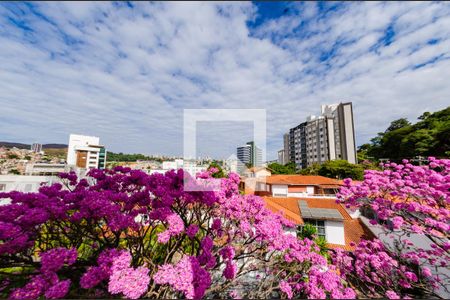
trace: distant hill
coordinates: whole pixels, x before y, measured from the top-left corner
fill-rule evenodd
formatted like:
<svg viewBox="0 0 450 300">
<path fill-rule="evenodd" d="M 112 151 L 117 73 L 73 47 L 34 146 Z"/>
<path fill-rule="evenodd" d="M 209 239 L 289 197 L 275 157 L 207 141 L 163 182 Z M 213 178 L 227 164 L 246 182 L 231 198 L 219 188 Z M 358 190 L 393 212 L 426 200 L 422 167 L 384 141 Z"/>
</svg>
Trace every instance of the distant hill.
<svg viewBox="0 0 450 300">
<path fill-rule="evenodd" d="M 64 144 L 43 144 L 43 149 L 63 149 L 68 148 L 68 145 Z"/>
<path fill-rule="evenodd" d="M 12 148 L 15 147 L 21 149 L 30 149 L 31 145 L 29 144 L 18 143 L 10 142 L 0 141 L 0 147 L 4 146 L 4 147 L 8 148 Z M 43 149 L 64 149 L 68 147 L 68 145 L 64 144 L 44 144 L 42 145 Z"/>
</svg>

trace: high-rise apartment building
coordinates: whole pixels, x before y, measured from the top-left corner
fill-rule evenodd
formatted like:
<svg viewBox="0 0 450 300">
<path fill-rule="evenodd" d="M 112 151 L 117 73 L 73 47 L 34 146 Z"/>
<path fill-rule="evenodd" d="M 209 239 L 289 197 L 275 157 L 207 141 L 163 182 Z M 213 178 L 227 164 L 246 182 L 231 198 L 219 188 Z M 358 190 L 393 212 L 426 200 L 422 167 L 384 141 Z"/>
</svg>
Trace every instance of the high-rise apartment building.
<svg viewBox="0 0 450 300">
<path fill-rule="evenodd" d="M 315 163 L 321 164 L 325 161 L 339 159 L 346 160 L 351 163 L 357 163 L 352 104 L 352 102 L 321 106 L 321 116 L 309 116 L 306 121 L 289 130 L 288 146 L 285 141 L 284 147 L 288 149 L 288 153 L 287 158 L 296 164 L 297 168 L 305 168 Z M 286 133 L 283 140 L 286 140 Z"/>
<path fill-rule="evenodd" d="M 33 143 L 31 146 L 30 150 L 36 153 L 38 153 L 42 152 L 42 144 L 37 143 Z"/>
<path fill-rule="evenodd" d="M 262 162 L 262 153 L 261 149 L 257 147 L 253 141 L 252 141 L 244 145 L 237 148 L 237 155 L 238 163 L 237 168 L 239 173 L 240 172 L 244 171 L 246 166 L 261 166 Z"/>
<path fill-rule="evenodd" d="M 104 169 L 106 162 L 106 150 L 104 146 L 100 145 L 99 138 L 94 136 L 85 136 L 81 135 L 71 134 L 69 140 L 67 159 L 67 164 L 75 166 L 79 168 L 89 169 L 94 168 Z"/>
<path fill-rule="evenodd" d="M 282 164 L 285 165 L 290 162 L 289 153 L 289 140 L 290 136 L 289 133 L 287 133 L 283 135 L 283 149 L 284 151 L 283 156 L 283 160 Z"/>
<path fill-rule="evenodd" d="M 286 150 L 282 149 L 278 151 L 278 156 L 277 163 L 283 165 L 285 164 L 285 151 Z"/>
</svg>

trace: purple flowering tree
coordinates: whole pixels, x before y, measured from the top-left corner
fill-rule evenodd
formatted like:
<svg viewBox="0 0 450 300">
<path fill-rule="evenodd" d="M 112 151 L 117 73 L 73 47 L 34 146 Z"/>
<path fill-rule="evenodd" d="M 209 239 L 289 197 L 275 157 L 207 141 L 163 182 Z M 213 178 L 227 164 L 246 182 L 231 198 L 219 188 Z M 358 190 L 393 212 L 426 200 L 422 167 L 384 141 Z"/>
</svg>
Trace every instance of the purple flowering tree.
<svg viewBox="0 0 450 300">
<path fill-rule="evenodd" d="M 415 166 L 404 160 L 402 164 L 391 163 L 381 164 L 382 170 L 366 170 L 363 183 L 353 185 L 350 179 L 345 180 L 345 187 L 341 189 L 339 197 L 348 207 L 359 208 L 370 216 L 370 223 L 379 230 L 379 240 L 361 242 L 353 253 L 336 252 L 333 258 L 344 278 L 351 282 L 364 295 L 372 297 L 404 298 L 418 296 L 423 298 L 429 296 L 445 297 L 450 295 L 448 289 L 450 285 L 448 265 L 450 258 L 450 244 L 449 240 L 450 218 L 450 160 L 429 157 L 429 165 Z"/>
<path fill-rule="evenodd" d="M 308 239 L 300 240 L 293 234 L 287 233 L 284 229 L 295 226 L 282 217 L 267 210 L 259 197 L 240 195 L 238 191 L 239 177 L 234 173 L 220 180 L 220 189 L 216 192 L 188 192 L 183 189 L 183 170 L 150 175 L 140 171 L 117 167 L 113 170 L 91 170 L 86 178 L 80 180 L 72 173 L 60 175 L 64 183 L 41 187 L 38 193 L 0 193 L 0 198 L 10 199 L 10 204 L 0 206 L 0 296 L 21 299 L 76 297 L 178 298 L 229 297 L 269 298 L 273 297 L 354 298 L 355 293 L 338 274 L 338 270 L 319 254 L 320 248 Z M 206 180 L 211 177 L 211 171 L 200 175 Z"/>
</svg>

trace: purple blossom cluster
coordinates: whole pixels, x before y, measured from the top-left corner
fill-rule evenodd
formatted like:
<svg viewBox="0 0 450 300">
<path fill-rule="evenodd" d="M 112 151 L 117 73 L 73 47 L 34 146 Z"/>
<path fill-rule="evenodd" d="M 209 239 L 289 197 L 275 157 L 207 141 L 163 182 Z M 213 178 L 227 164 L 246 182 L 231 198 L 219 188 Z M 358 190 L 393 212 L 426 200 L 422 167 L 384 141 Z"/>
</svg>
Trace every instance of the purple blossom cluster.
<svg viewBox="0 0 450 300">
<path fill-rule="evenodd" d="M 60 280 L 56 272 L 63 268 L 65 266 L 69 266 L 75 263 L 77 256 L 77 249 L 55 248 L 42 253 L 41 254 L 41 266 L 39 270 L 39 274 L 32 276 L 29 282 L 24 287 L 20 288 L 14 289 L 10 295 L 10 299 L 37 299 L 43 295 L 49 299 L 56 299 L 65 297 L 69 291 L 71 281 L 70 279 Z"/>
<path fill-rule="evenodd" d="M 189 299 L 199 299 L 203 297 L 206 290 L 211 285 L 211 278 L 209 273 L 201 267 L 196 257 L 184 256 L 177 264 L 173 265 L 167 264 L 161 266 L 153 277 L 153 279 L 156 283 L 161 285 L 166 284 L 170 285 L 175 290 L 182 292 L 185 297 Z"/>
<path fill-rule="evenodd" d="M 97 266 L 90 266 L 87 271 L 80 279 L 80 286 L 85 289 L 93 288 L 101 282 L 108 279 L 111 275 L 113 271 L 111 271 L 114 259 L 120 255 L 121 251 L 114 249 L 107 249 L 102 252 L 99 256 L 97 260 Z"/>
<path fill-rule="evenodd" d="M 338 251 L 331 253 L 332 264 L 323 256 L 314 241 L 299 238 L 285 231 L 296 225 L 267 209 L 263 200 L 255 195 L 240 195 L 238 190 L 239 176 L 233 173 L 219 180 L 221 189 L 214 191 L 184 191 L 185 175 L 182 170 L 150 175 L 130 168 L 117 167 L 112 170 L 90 170 L 88 179 L 78 179 L 74 173 L 61 174 L 63 184 L 41 187 L 38 193 L 0 193 L 0 198 L 11 198 L 11 204 L 0 206 L 0 265 L 16 264 L 33 273 L 13 274 L 2 285 L 1 293 L 14 299 L 60 298 L 67 296 L 73 286 L 82 286 L 75 291 L 82 297 L 109 297 L 120 294 L 128 298 L 212 298 L 228 294 L 233 297 L 268 298 L 274 290 L 289 298 L 355 298 L 356 294 L 349 284 L 354 282 L 355 275 L 365 282 L 359 292 L 369 296 L 403 297 L 420 285 L 434 288 L 439 280 L 423 262 L 446 267 L 450 245 L 445 239 L 448 235 L 449 167 L 448 160 L 432 160 L 429 166 L 416 167 L 408 164 L 400 165 L 387 164 L 384 171 L 367 171 L 365 182 L 354 186 L 348 179 L 339 196 L 350 206 L 370 206 L 377 214 L 376 222 L 389 219 L 385 228 L 394 231 L 404 230 L 413 233 L 425 233 L 436 239 L 431 249 L 418 249 L 407 241 L 403 243 L 405 250 L 397 257 L 378 241 L 363 241 L 353 253 Z M 261 275 L 257 289 L 240 290 L 240 282 L 252 270 Z M 19 286 L 13 280 L 19 275 L 28 280 L 25 286 Z M 40 261 L 30 257 L 40 249 L 49 249 L 40 254 Z M 210 169 L 206 174 L 199 174 L 200 179 L 209 180 L 212 174 Z M 376 287 L 383 286 L 382 294 Z"/>
<path fill-rule="evenodd" d="M 345 187 L 340 190 L 339 197 L 348 207 L 352 206 L 357 207 L 367 205 L 375 211 L 378 220 L 373 220 L 374 225 L 379 221 L 392 220 L 384 225 L 390 229 L 400 229 L 413 233 L 428 234 L 438 238 L 446 238 L 450 229 L 450 212 L 448 208 L 450 201 L 450 159 L 437 159 L 429 157 L 430 165 L 414 166 L 405 159 L 402 164 L 390 163 L 380 164 L 384 171 L 372 170 L 366 170 L 362 184 L 352 184 L 350 179 L 344 180 Z"/>
<path fill-rule="evenodd" d="M 150 279 L 148 274 L 149 270 L 145 267 L 141 266 L 135 269 L 130 266 L 132 257 L 130 253 L 123 250 L 118 256 L 113 259 L 113 263 L 111 269 L 111 274 L 108 285 L 108 290 L 112 295 L 121 293 L 130 299 L 137 299 L 146 293 Z"/>
<path fill-rule="evenodd" d="M 428 165 L 416 166 L 403 159 L 402 164 L 390 163 L 381 164 L 383 171 L 371 170 L 366 171 L 363 182 L 354 185 L 350 179 L 344 180 L 345 186 L 341 190 L 339 195 L 340 201 L 344 203 L 349 207 L 362 207 L 371 209 L 375 216 L 369 223 L 384 227 L 384 232 L 391 237 L 393 246 L 377 240 L 371 241 L 361 241 L 353 253 L 336 252 L 334 256 L 334 262 L 340 269 L 344 278 L 359 277 L 355 281 L 363 282 L 367 294 L 373 297 L 383 296 L 393 299 L 415 296 L 419 290 L 420 295 L 436 295 L 435 291 L 441 286 L 447 287 L 450 283 L 448 277 L 444 282 L 439 274 L 433 275 L 429 266 L 446 268 L 450 257 L 449 253 L 450 245 L 448 241 L 450 225 L 450 160 L 430 157 Z M 415 234 L 421 236 L 423 240 L 429 241 L 431 248 L 424 249 L 422 245 L 414 243 L 404 236 Z"/>
<path fill-rule="evenodd" d="M 184 230 L 184 225 L 183 221 L 180 217 L 179 215 L 172 213 L 166 217 L 166 220 L 168 224 L 168 226 L 167 230 L 163 232 L 158 235 L 158 242 L 162 243 L 166 243 L 169 241 L 170 237 L 177 235 L 183 232 Z"/>
</svg>

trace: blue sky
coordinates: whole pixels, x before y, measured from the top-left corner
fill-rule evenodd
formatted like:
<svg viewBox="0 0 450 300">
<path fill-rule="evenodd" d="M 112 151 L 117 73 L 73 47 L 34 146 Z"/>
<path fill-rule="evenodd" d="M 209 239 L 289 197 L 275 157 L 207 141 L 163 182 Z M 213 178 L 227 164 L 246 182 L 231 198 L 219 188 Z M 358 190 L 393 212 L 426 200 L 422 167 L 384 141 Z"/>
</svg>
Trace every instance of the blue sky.
<svg viewBox="0 0 450 300">
<path fill-rule="evenodd" d="M 0 7 L 0 140 L 20 142 L 67 143 L 69 133 L 76 133 L 99 136 L 103 144 L 114 151 L 177 155 L 182 154 L 183 108 L 236 108 L 267 109 L 267 159 L 275 159 L 277 150 L 282 148 L 282 134 L 303 121 L 309 114 L 318 114 L 321 104 L 353 101 L 357 141 L 358 146 L 369 140 L 396 118 L 406 117 L 413 121 L 423 112 L 441 109 L 450 104 L 450 4 L 445 2 L 290 2 L 184 3 L 35 2 L 31 3 L 1 2 Z M 231 124 L 219 123 L 199 126 L 198 135 L 199 154 L 226 158 L 239 145 L 251 138 L 252 130 L 248 123 Z"/>
</svg>

